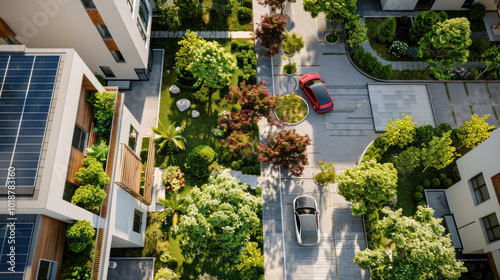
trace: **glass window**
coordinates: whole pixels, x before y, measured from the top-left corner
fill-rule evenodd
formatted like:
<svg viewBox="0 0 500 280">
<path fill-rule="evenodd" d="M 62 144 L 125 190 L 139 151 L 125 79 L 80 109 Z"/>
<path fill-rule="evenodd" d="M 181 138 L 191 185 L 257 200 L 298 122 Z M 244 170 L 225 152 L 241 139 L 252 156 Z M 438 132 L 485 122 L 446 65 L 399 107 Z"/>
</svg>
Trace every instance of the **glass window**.
<svg viewBox="0 0 500 280">
<path fill-rule="evenodd" d="M 71 202 L 71 200 L 75 192 L 78 187 L 78 186 L 68 181 L 66 181 L 65 187 L 63 193 L 63 199 L 66 201 Z"/>
<path fill-rule="evenodd" d="M 470 179 L 470 184 L 472 188 L 474 201 L 476 205 L 481 203 L 489 199 L 491 199 L 490 198 L 484 178 L 482 173 Z"/>
<path fill-rule="evenodd" d="M 40 259 L 39 265 L 38 267 L 37 280 L 54 280 L 56 279 L 57 267 L 57 262 L 48 260 Z"/>
<path fill-rule="evenodd" d="M 123 56 L 120 51 L 110 51 L 112 55 L 117 62 L 125 62 L 125 60 Z"/>
<path fill-rule="evenodd" d="M 134 232 L 141 233 L 142 223 L 142 217 L 143 213 L 136 209 L 134 209 L 134 213 L 133 230 Z"/>
<path fill-rule="evenodd" d="M 137 144 L 137 139 L 138 133 L 136 129 L 131 125 L 130 126 L 129 137 L 129 141 L 128 146 L 135 152 Z"/>
<path fill-rule="evenodd" d="M 81 1 L 85 7 L 86 8 L 92 8 L 92 9 L 96 8 L 96 7 L 93 1 L 91 0 L 81 0 Z"/>
<path fill-rule="evenodd" d="M 135 71 L 137 75 L 140 80 L 148 80 L 148 74 L 145 68 L 134 68 Z"/>
<path fill-rule="evenodd" d="M 115 76 L 113 72 L 109 66 L 100 66 L 100 68 L 104 75 L 109 78 L 114 78 Z"/>
<path fill-rule="evenodd" d="M 139 17 L 141 20 L 146 30 L 148 29 L 148 27 L 150 16 L 149 7 L 145 0 L 141 0 L 139 6 Z"/>
<path fill-rule="evenodd" d="M 83 153 L 85 153 L 85 149 L 87 144 L 88 137 L 88 133 L 80 127 L 77 125 L 75 125 L 74 133 L 73 137 L 72 146 L 78 150 Z"/>
<path fill-rule="evenodd" d="M 488 242 L 489 243 L 490 243 L 499 239 L 500 239 L 500 225 L 499 225 L 497 217 L 495 213 L 493 213 L 481 219 L 484 229 Z"/>
<path fill-rule="evenodd" d="M 112 38 L 112 37 L 109 30 L 106 25 L 95 25 L 100 34 L 103 39 L 108 39 Z"/>
<path fill-rule="evenodd" d="M 137 19 L 137 26 L 140 32 L 140 34 L 144 42 L 146 42 L 147 38 L 139 19 Z"/>
<path fill-rule="evenodd" d="M 130 12 L 133 13 L 133 8 L 132 1 L 130 0 L 126 0 L 128 5 L 130 9 Z"/>
</svg>

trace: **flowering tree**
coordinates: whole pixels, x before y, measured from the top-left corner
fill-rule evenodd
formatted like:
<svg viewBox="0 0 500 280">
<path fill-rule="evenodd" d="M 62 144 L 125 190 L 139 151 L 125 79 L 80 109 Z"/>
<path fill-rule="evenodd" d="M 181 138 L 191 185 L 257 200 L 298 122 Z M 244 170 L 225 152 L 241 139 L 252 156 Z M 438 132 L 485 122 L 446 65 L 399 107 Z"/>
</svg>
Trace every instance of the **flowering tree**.
<svg viewBox="0 0 500 280">
<path fill-rule="evenodd" d="M 365 214 L 368 209 L 380 209 L 384 204 L 388 202 L 396 195 L 397 181 L 397 172 L 392 163 L 379 164 L 376 160 L 372 160 L 350 169 L 348 169 L 336 176 L 337 177 L 339 192 L 346 200 L 352 202 L 351 209 L 352 213 L 357 216 Z"/>
<path fill-rule="evenodd" d="M 430 208 L 419 206 L 414 218 L 402 216 L 402 208 L 394 212 L 383 208 L 384 218 L 379 222 L 378 229 L 390 244 L 386 248 L 366 249 L 357 253 L 354 260 L 362 269 L 370 269 L 375 279 L 406 279 L 410 280 L 429 279 L 458 279 L 462 273 L 467 271 L 462 262 L 456 260 L 455 253 L 449 234 L 443 235 L 445 230 L 441 223 L 442 219 L 435 219 L 433 215 L 434 211 Z"/>
<path fill-rule="evenodd" d="M 228 169 L 217 172 L 213 172 L 209 178 L 207 183 L 200 188 L 194 187 L 184 200 L 188 206 L 186 212 L 180 219 L 178 227 L 172 229 L 175 234 L 182 234 L 180 245 L 183 255 L 187 258 L 193 258 L 197 255 L 204 254 L 210 257 L 237 262 L 244 249 L 248 244 L 251 233 L 254 229 L 259 228 L 260 220 L 256 213 L 262 210 L 262 200 L 247 192 L 248 186 L 240 183 L 229 174 Z"/>
<path fill-rule="evenodd" d="M 186 70 L 189 65 L 192 61 L 193 57 L 193 51 L 197 46 L 206 41 L 202 38 L 197 36 L 195 32 L 188 30 L 183 37 L 184 38 L 177 43 L 180 47 L 178 51 L 175 56 L 175 62 L 176 60 L 175 68 L 178 70 Z"/>
<path fill-rule="evenodd" d="M 277 10 L 278 9 L 280 10 L 280 14 L 282 15 L 286 0 L 258 0 L 257 2 L 261 5 L 267 6 L 265 5 L 267 5 L 271 7 L 273 11 Z"/>
<path fill-rule="evenodd" d="M 259 25 L 254 32 L 254 38 L 262 40 L 260 45 L 270 49 L 266 52 L 262 54 L 267 57 L 272 57 L 279 52 L 279 46 L 284 38 L 283 32 L 287 23 L 284 16 L 277 16 L 274 11 L 270 15 L 266 14 L 261 16 L 262 19 Z"/>
<path fill-rule="evenodd" d="M 289 169 L 291 174 L 295 176 L 301 176 L 304 169 L 304 166 L 308 164 L 307 156 L 305 153 L 307 147 L 311 141 L 310 137 L 307 135 L 302 136 L 302 135 L 296 133 L 295 130 L 282 130 L 275 136 L 270 136 L 270 142 L 263 144 L 261 143 L 258 149 L 259 157 L 258 156 L 259 161 L 267 163 L 280 165 L 280 167 Z"/>
<path fill-rule="evenodd" d="M 249 156 L 253 155 L 254 151 L 254 147 L 252 144 L 253 137 L 251 132 L 245 132 L 236 130 L 231 132 L 231 134 L 225 139 L 220 140 L 221 145 L 226 147 L 229 153 L 236 157 L 240 155 Z"/>
<path fill-rule="evenodd" d="M 458 138 L 461 140 L 462 144 L 471 149 L 475 147 L 481 143 L 488 138 L 491 132 L 496 126 L 491 126 L 485 121 L 490 115 L 488 114 L 480 118 L 475 114 L 471 116 L 471 121 L 463 121 L 463 125 L 458 130 Z"/>
</svg>

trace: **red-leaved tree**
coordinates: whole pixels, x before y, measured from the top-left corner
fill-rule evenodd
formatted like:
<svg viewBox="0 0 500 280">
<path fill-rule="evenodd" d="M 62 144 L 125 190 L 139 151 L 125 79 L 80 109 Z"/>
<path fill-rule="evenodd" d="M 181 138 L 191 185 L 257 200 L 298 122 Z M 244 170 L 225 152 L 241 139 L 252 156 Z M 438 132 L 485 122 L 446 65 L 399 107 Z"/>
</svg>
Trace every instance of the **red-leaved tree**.
<svg viewBox="0 0 500 280">
<path fill-rule="evenodd" d="M 258 4 L 266 6 L 267 5 L 271 7 L 273 11 L 277 10 L 278 9 L 280 10 L 280 14 L 282 15 L 286 0 L 258 0 Z"/>
<path fill-rule="evenodd" d="M 301 176 L 305 165 L 308 165 L 307 155 L 305 153 L 307 147 L 311 141 L 310 137 L 307 135 L 301 135 L 296 133 L 295 130 L 282 130 L 275 136 L 270 136 L 270 141 L 264 144 L 261 143 L 258 149 L 259 157 L 258 156 L 259 161 L 267 163 L 279 165 L 283 168 L 289 169 L 290 173 L 295 176 Z"/>
<path fill-rule="evenodd" d="M 279 46 L 284 38 L 284 34 L 285 26 L 287 23 L 284 16 L 276 15 L 276 12 L 271 12 L 269 15 L 267 14 L 261 16 L 262 19 L 259 25 L 254 32 L 254 39 L 260 39 L 262 44 L 260 45 L 270 49 L 262 54 L 267 57 L 272 57 L 279 52 Z"/>
<path fill-rule="evenodd" d="M 250 110 L 241 110 L 236 112 L 226 113 L 219 119 L 219 124 L 221 128 L 230 134 L 234 131 L 238 131 L 247 132 L 251 131 L 260 118 L 254 111 Z"/>
</svg>

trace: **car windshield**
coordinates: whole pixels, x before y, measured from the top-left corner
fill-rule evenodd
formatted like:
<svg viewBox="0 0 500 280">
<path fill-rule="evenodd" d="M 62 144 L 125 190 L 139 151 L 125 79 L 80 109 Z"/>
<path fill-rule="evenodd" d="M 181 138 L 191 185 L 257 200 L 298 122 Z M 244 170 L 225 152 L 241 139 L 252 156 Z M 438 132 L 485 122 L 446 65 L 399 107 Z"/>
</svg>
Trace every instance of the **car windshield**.
<svg viewBox="0 0 500 280">
<path fill-rule="evenodd" d="M 330 102 L 331 100 L 323 84 L 321 83 L 315 83 L 310 86 L 316 95 L 320 106 L 326 104 Z"/>
<path fill-rule="evenodd" d="M 305 231 L 301 233 L 301 238 L 303 243 L 306 244 L 314 244 L 318 242 L 318 235 L 316 231 Z"/>
<path fill-rule="evenodd" d="M 300 215 L 309 214 L 313 214 L 315 213 L 315 209 L 309 208 L 300 208 L 295 211 Z"/>
</svg>

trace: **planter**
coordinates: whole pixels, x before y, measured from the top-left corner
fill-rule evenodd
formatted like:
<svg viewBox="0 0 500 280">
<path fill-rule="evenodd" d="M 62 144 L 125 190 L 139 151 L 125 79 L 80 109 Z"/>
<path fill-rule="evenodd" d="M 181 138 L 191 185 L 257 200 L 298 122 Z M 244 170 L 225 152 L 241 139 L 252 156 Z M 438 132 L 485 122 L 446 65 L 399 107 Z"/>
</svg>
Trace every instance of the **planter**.
<svg viewBox="0 0 500 280">
<path fill-rule="evenodd" d="M 289 65 L 287 64 L 285 65 L 284 65 L 282 69 L 282 73 L 287 76 L 294 76 L 297 72 L 297 68 L 295 64 L 292 64 L 292 66 L 295 66 L 295 71 L 292 72 L 294 73 L 286 73 L 285 71 L 285 67 Z"/>
<path fill-rule="evenodd" d="M 297 53 L 296 51 L 295 53 L 291 55 L 284 53 L 281 46 L 280 47 L 280 51 L 281 55 L 286 56 L 284 57 L 290 58 L 296 55 Z"/>
<path fill-rule="evenodd" d="M 288 122 L 286 119 L 280 118 L 279 114 L 278 113 L 278 109 L 282 109 L 281 108 L 277 108 L 274 112 L 275 116 L 282 122 L 288 125 L 297 125 L 301 123 L 306 119 L 309 114 L 309 106 L 305 99 L 299 96 L 295 95 L 296 97 L 300 98 L 303 103 L 304 104 L 305 104 L 306 112 L 303 118 L 299 121 L 292 123 Z M 288 96 L 286 95 L 281 98 Z"/>
<path fill-rule="evenodd" d="M 320 172 L 315 173 L 313 177 L 314 182 L 319 186 L 324 186 L 328 184 L 321 184 L 316 181 L 316 175 L 322 172 L 323 171 L 318 171 Z"/>
<path fill-rule="evenodd" d="M 337 36 L 337 40 L 334 42 L 330 42 L 327 40 L 327 36 L 328 36 L 332 33 L 329 33 L 325 35 L 324 39 L 327 44 L 332 44 L 332 45 L 337 43 L 338 41 L 339 43 L 339 36 Z"/>
</svg>

